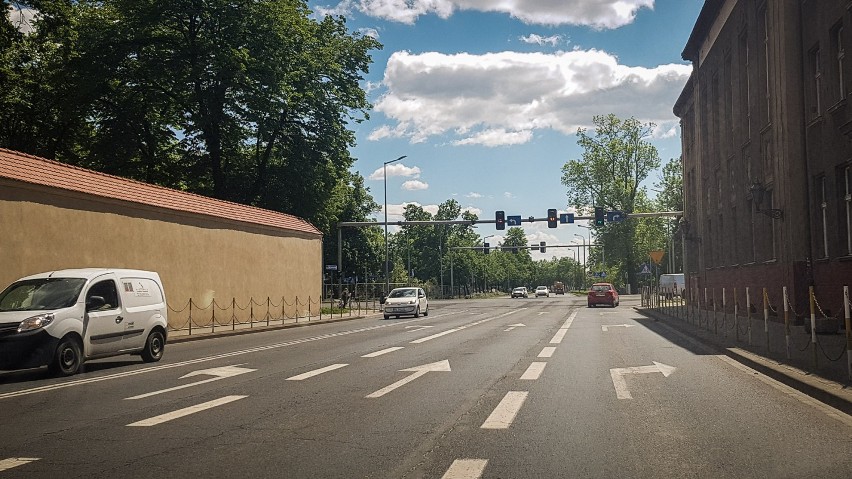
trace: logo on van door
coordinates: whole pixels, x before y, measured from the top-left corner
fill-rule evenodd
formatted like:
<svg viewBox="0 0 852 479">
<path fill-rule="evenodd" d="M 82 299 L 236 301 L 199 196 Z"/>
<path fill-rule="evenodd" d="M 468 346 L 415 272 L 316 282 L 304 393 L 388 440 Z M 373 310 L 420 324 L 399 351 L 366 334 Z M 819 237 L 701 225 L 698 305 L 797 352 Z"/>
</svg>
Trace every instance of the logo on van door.
<svg viewBox="0 0 852 479">
<path fill-rule="evenodd" d="M 124 292 L 128 293 L 132 293 L 134 291 L 132 282 L 123 282 Z"/>
</svg>

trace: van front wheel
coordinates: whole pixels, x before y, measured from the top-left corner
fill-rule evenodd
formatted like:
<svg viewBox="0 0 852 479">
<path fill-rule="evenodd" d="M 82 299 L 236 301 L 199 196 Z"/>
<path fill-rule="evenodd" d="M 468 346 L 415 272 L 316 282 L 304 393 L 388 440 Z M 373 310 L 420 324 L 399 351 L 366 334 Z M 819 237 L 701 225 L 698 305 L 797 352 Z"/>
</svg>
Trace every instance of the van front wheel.
<svg viewBox="0 0 852 479">
<path fill-rule="evenodd" d="M 154 330 L 149 335 L 146 341 L 145 346 L 141 354 L 141 356 L 144 362 L 157 362 L 163 357 L 165 343 L 163 335 L 160 331 Z"/>
<path fill-rule="evenodd" d="M 48 367 L 51 374 L 58 376 L 70 376 L 76 374 L 79 370 L 83 361 L 80 343 L 73 337 L 65 337 L 60 342 Z"/>
</svg>

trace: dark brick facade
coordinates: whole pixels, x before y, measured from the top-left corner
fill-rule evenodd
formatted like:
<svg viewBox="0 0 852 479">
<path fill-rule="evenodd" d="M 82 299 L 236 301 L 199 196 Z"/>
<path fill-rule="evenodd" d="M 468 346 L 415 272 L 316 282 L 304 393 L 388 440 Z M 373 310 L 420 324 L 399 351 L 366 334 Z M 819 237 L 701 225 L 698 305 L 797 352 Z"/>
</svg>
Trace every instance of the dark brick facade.
<svg viewBox="0 0 852 479">
<path fill-rule="evenodd" d="M 777 310 L 783 310 L 782 287 L 788 288 L 790 307 L 800 316 L 809 314 L 808 289 L 813 284 L 820 306 L 830 314 L 842 316 L 842 288 L 852 281 L 852 105 L 847 105 L 852 87 L 852 0 L 706 0 L 682 56 L 693 63 L 693 72 L 673 110 L 682 124 L 685 203 L 685 267 L 693 293 L 703 298 L 703 288 L 737 290 L 741 304 L 747 286 L 754 301 L 762 301 L 762 287 Z M 775 209 L 776 218 L 766 214 Z"/>
</svg>

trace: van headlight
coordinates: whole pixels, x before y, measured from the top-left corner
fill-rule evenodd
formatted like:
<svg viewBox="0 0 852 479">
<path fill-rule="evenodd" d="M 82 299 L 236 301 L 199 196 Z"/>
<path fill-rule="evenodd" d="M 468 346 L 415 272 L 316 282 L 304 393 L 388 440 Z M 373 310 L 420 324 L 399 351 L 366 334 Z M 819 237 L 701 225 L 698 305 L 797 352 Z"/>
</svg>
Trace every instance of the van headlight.
<svg viewBox="0 0 852 479">
<path fill-rule="evenodd" d="M 17 329 L 18 333 L 35 330 L 42 328 L 50 324 L 54 319 L 54 313 L 48 313 L 31 317 L 26 319 L 21 322 Z"/>
</svg>

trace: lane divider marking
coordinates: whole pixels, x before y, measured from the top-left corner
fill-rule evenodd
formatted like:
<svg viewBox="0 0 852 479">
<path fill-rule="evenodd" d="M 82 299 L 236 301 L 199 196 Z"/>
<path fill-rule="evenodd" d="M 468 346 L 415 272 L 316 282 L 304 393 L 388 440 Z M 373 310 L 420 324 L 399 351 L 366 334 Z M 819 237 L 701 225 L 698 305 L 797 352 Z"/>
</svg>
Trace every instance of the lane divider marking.
<svg viewBox="0 0 852 479">
<path fill-rule="evenodd" d="M 556 349 L 555 347 L 544 347 L 537 357 L 542 358 L 548 358 L 552 357 Z"/>
<path fill-rule="evenodd" d="M 528 396 L 528 391 L 509 391 L 482 425 L 481 429 L 507 429 L 511 424 Z"/>
<path fill-rule="evenodd" d="M 126 425 L 130 427 L 145 427 L 158 425 L 169 421 L 193 414 L 245 398 L 246 396 L 226 396 L 221 398 L 185 408 L 161 415 L 157 416 L 133 423 Z"/>
<path fill-rule="evenodd" d="M 488 462 L 488 460 L 482 459 L 456 459 L 442 477 L 442 479 L 477 479 L 481 477 Z"/>
<path fill-rule="evenodd" d="M 363 358 L 373 358 L 389 353 L 404 349 L 404 347 L 391 347 L 386 349 L 367 354 L 360 356 Z"/>
<path fill-rule="evenodd" d="M 40 458 L 34 458 L 18 457 L 16 458 L 9 458 L 0 460 L 0 472 L 24 465 L 33 462 L 40 460 Z"/>
<path fill-rule="evenodd" d="M 547 362 L 532 362 L 528 368 L 520 378 L 522 380 L 537 380 L 543 372 Z"/>
<path fill-rule="evenodd" d="M 285 380 L 292 381 L 299 381 L 313 377 L 321 374 L 348 366 L 348 364 L 334 364 L 322 368 L 310 371 L 294 376 L 288 378 Z"/>
</svg>

